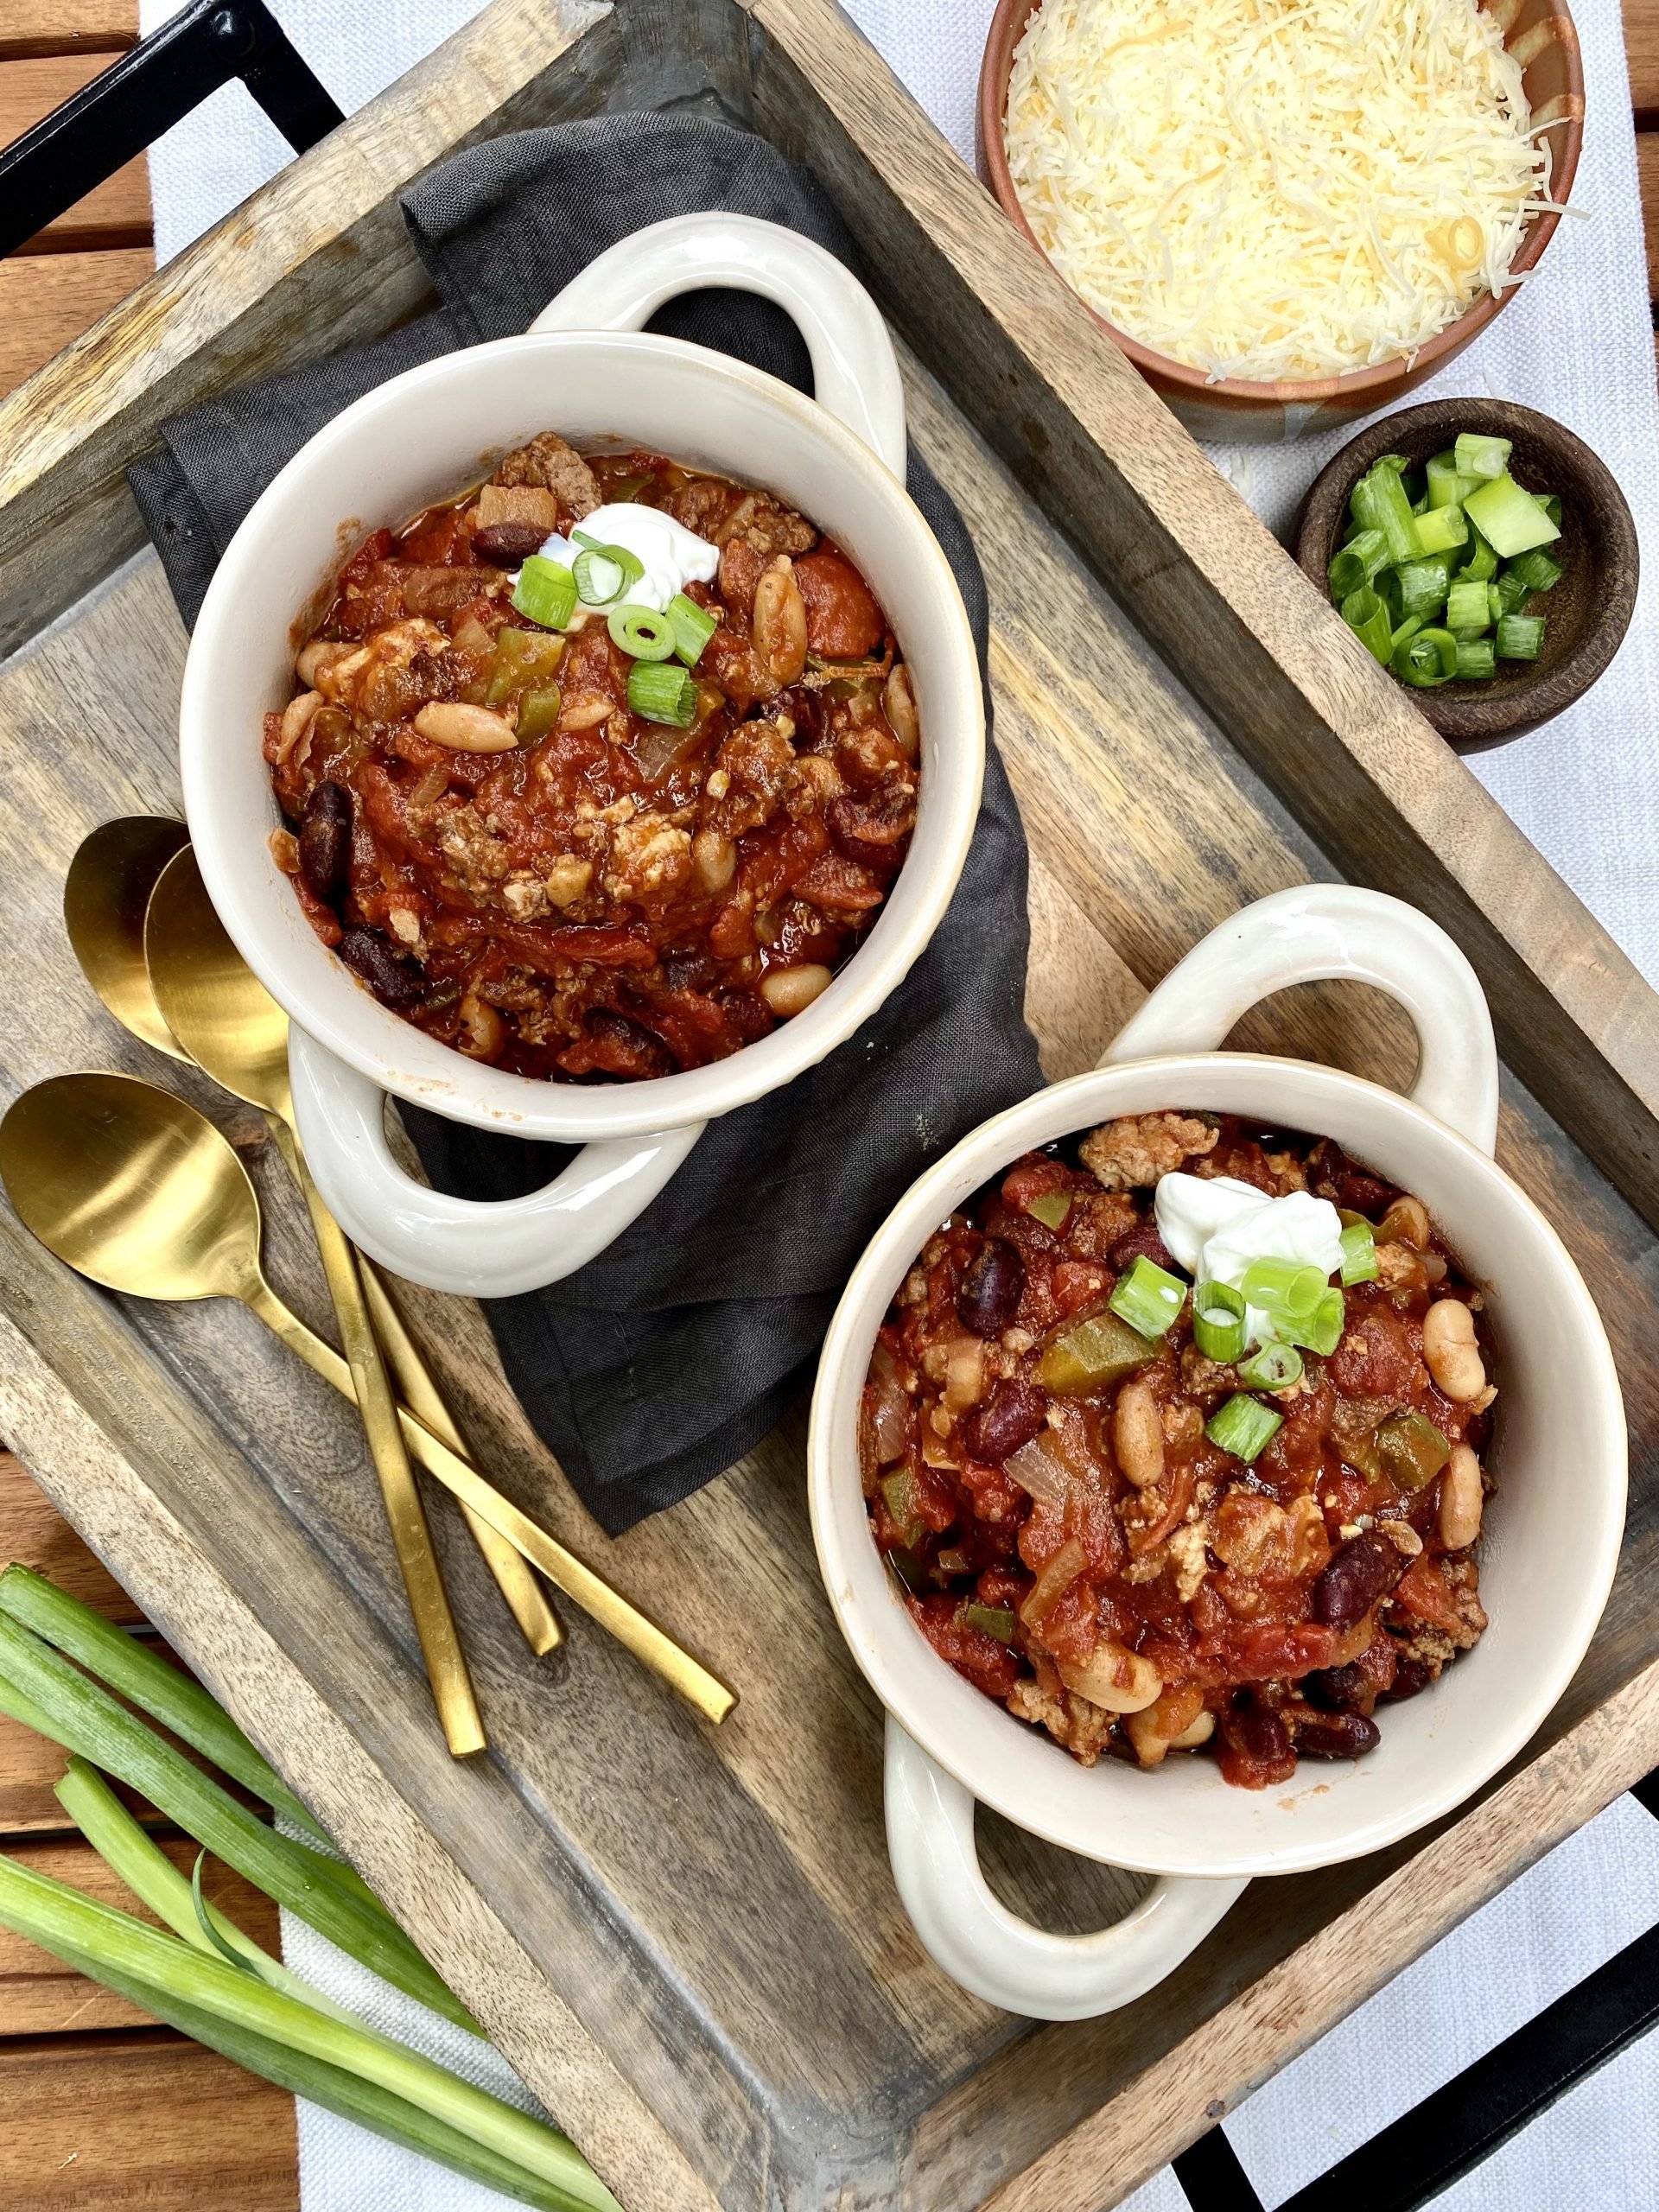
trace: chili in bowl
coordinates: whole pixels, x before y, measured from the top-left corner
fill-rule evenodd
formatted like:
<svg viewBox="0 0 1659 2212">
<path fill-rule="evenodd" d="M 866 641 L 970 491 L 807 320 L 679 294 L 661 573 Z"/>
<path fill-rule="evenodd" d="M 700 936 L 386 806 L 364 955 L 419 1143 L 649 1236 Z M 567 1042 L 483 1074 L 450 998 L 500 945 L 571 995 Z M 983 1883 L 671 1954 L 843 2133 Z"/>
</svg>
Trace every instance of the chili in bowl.
<svg viewBox="0 0 1659 2212">
<path fill-rule="evenodd" d="M 873 1535 L 917 1625 L 948 1665 L 1085 1764 L 1119 1755 L 1150 1770 L 1176 1751 L 1217 1756 L 1224 1781 L 1255 1789 L 1290 1782 L 1301 1759 L 1362 1757 L 1379 1743 L 1378 1709 L 1421 1693 L 1484 1630 L 1477 1554 L 1488 1480 L 1481 1463 L 1497 1394 L 1480 1291 L 1464 1276 L 1421 1205 L 1322 1139 L 1254 1128 L 1237 1116 L 1166 1110 L 1122 1116 L 1073 1141 L 1025 1154 L 930 1238 L 876 1338 L 861 1414 L 859 1454 Z"/>
<path fill-rule="evenodd" d="M 1109 2011 L 1155 1986 L 1222 1918 L 1246 1879 L 1360 1857 L 1447 1813 L 1517 1752 L 1543 1721 L 1582 1659 L 1607 1598 L 1623 1529 L 1627 1446 L 1617 1376 L 1595 1306 L 1554 1229 L 1492 1160 L 1498 1096 L 1491 1020 L 1473 970 L 1439 926 L 1402 903 L 1350 887 L 1310 886 L 1262 900 L 1219 927 L 1169 974 L 1095 1071 L 1058 1084 L 982 1126 L 917 1182 L 867 1248 L 830 1325 L 814 1397 L 808 1462 L 814 1534 L 828 1596 L 856 1661 L 887 1708 L 886 1814 L 895 1882 L 925 1948 L 965 1987 L 1016 2012 L 1061 2019 Z M 1368 982 L 1403 1002 L 1419 1031 L 1420 1069 L 1408 1096 L 1321 1065 L 1216 1049 L 1250 1005 L 1293 983 L 1333 976 Z M 1161 1877 L 1127 1920 L 1090 1936 L 1056 1936 L 1018 1921 L 986 1888 L 973 1844 L 976 1801 L 1065 1849 Z"/>
<path fill-rule="evenodd" d="M 239 526 L 211 582 L 184 670 L 180 747 L 187 812 L 208 892 L 234 943 L 289 1014 L 296 1114 L 318 1188 L 358 1245 L 404 1277 L 468 1295 L 510 1295 L 562 1278 L 604 1249 L 660 1192 L 711 1119 L 777 1090 L 853 1035 L 904 978 L 949 906 L 977 819 L 985 736 L 980 669 L 950 564 L 906 490 L 903 394 L 890 339 L 871 298 L 832 255 L 778 226 L 715 213 L 654 225 L 594 260 L 525 334 L 447 354 L 396 377 L 346 410 L 287 464 Z M 545 1190 L 493 1205 L 431 1192 L 394 1160 L 383 1128 L 387 1093 L 477 1127 L 584 1147 Z M 666 298 L 713 284 L 758 291 L 785 308 L 808 342 L 816 400 L 728 357 L 643 330 Z"/>
<path fill-rule="evenodd" d="M 286 820 L 274 849 L 313 927 L 385 1007 L 477 1061 L 557 1082 L 635 1081 L 698 1068 L 743 1050 L 811 1005 L 869 931 L 905 859 L 917 818 L 920 730 L 908 672 L 884 613 L 854 564 L 803 515 L 766 492 L 635 448 L 583 454 L 548 430 L 505 454 L 485 484 L 366 537 L 340 569 L 322 618 L 298 652 L 294 698 L 265 715 L 264 749 Z"/>
</svg>

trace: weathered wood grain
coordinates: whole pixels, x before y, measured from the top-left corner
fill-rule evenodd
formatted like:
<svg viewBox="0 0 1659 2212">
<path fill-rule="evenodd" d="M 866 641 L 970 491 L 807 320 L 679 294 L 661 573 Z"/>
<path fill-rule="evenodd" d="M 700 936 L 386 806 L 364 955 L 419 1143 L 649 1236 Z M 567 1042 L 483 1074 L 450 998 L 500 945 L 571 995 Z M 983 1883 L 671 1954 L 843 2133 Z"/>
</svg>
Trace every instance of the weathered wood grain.
<svg viewBox="0 0 1659 2212">
<path fill-rule="evenodd" d="M 83 332 L 88 324 L 135 292 L 154 272 L 153 254 L 146 248 L 22 256 L 0 262 L 0 392 L 22 383 Z"/>
<path fill-rule="evenodd" d="M 160 2030 L 137 2033 L 40 2037 L 0 2045 L 0 2108 L 5 2114 L 7 2212 L 299 2212 L 293 2099 L 212 2053 Z"/>
<path fill-rule="evenodd" d="M 101 1989 L 10 1931 L 0 1929 L 0 2038 L 154 2024 L 151 2016 L 112 1993 Z M 161 1923 L 83 1840 L 70 1838 L 8 1845 L 6 1857 L 32 1871 L 72 1885 L 84 1894 L 157 1925 Z M 272 1953 L 281 1953 L 278 1910 L 268 1897 L 218 1861 L 209 1860 L 203 1870 L 204 1893 L 251 1937 Z M 162 1838 L 161 1847 L 181 1873 L 189 1877 L 198 1855 L 196 1844 L 186 1838 Z"/>
<path fill-rule="evenodd" d="M 1104 577 L 1146 638 L 1173 661 L 1341 872 L 1432 907 L 1482 974 L 1507 1059 L 1635 1200 L 1659 1220 L 1659 1001 L 1626 957 L 1446 747 L 1141 381 L 1082 302 L 1006 220 L 830 0 L 754 0 L 753 109 L 763 129 L 811 164 L 849 219 L 883 304 L 944 377 L 955 399 Z"/>
<path fill-rule="evenodd" d="M 54 1510 L 14 1455 L 0 1450 L 0 1568 L 15 1560 L 31 1567 L 71 1594 L 124 1626 L 133 1626 L 143 1619 L 137 1607 L 67 1522 Z"/>
<path fill-rule="evenodd" d="M 135 43 L 138 35 L 137 0 L 8 0 L 3 16 L 0 16 L 0 59 L 53 55 L 78 51 L 112 54 Z"/>
</svg>

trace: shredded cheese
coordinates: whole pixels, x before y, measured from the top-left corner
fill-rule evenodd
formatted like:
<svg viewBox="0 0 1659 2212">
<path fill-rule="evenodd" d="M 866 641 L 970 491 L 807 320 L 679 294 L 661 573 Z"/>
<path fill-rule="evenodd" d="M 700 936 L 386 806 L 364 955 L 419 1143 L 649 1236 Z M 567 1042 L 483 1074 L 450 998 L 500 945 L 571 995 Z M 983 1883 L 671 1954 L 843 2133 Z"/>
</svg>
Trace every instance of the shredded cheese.
<svg viewBox="0 0 1659 2212">
<path fill-rule="evenodd" d="M 1217 379 L 1305 380 L 1412 355 L 1485 292 L 1503 289 L 1529 217 L 1548 200 L 1549 151 L 1531 132 L 1528 98 L 1497 24 L 1471 0 L 1041 0 L 1016 53 L 1007 99 L 1007 149 L 1014 185 L 1032 230 L 1063 274 L 1109 322 L 1152 348 Z"/>
</svg>

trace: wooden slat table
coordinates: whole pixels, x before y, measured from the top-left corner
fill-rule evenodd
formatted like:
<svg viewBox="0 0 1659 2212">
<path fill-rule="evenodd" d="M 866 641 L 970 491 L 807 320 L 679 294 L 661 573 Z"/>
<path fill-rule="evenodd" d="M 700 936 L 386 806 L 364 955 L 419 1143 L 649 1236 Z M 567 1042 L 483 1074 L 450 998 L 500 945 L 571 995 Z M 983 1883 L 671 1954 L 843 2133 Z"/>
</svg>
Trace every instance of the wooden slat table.
<svg viewBox="0 0 1659 2212">
<path fill-rule="evenodd" d="M 186 2212 L 186 2208 L 235 2204 L 238 2212 L 296 2212 L 298 2187 L 292 2101 L 61 1969 L 32 1948 L 0 1933 L 0 2203 L 12 2212 Z M 136 162 L 0 268 L 0 392 L 10 389 L 149 274 L 153 265 L 147 173 Z M 137 0 L 0 0 L 0 145 L 86 82 L 137 36 Z M 63 1756 L 0 1717 L 0 1848 L 100 1897 L 119 1891 L 93 1853 L 73 1836 L 52 1793 Z M 0 1451 L 0 1562 L 22 1559 L 121 1623 L 144 1633 L 136 1609 L 8 1455 Z M 1659 0 L 1626 0 L 1625 24 L 1652 297 L 1659 299 Z M 276 1942 L 275 1908 L 222 1869 L 213 1894 L 264 1943 Z M 166 1836 L 168 1850 L 186 1866 L 193 1855 L 186 1841 Z"/>
</svg>

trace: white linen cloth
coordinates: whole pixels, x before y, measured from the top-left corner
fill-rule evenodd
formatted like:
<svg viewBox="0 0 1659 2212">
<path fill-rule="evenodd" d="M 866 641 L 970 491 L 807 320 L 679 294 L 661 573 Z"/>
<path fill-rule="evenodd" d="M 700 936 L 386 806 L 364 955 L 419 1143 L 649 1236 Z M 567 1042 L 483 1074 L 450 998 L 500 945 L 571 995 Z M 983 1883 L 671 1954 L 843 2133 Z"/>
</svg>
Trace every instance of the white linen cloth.
<svg viewBox="0 0 1659 2212">
<path fill-rule="evenodd" d="M 1550 1855 L 1249 2101 L 1226 2126 L 1265 2206 L 1273 2208 L 1659 1921 L 1659 1824 L 1625 1798 Z M 1627 493 L 1645 547 L 1659 546 L 1659 410 L 1630 95 L 1618 0 L 1576 0 L 1587 84 L 1585 147 L 1572 204 L 1537 275 L 1470 351 L 1408 400 L 1476 394 L 1516 399 L 1566 422 L 1604 458 Z M 1659 842 L 1659 649 L 1653 631 L 1659 588 L 1649 569 L 1628 641 L 1600 684 L 1579 706 L 1531 735 L 1469 765 L 1654 983 L 1659 984 L 1659 900 L 1653 896 Z M 1575 2091 L 1436 2202 L 1446 2212 L 1649 2212 L 1659 2198 L 1659 2038 L 1653 2035 Z M 158 259 L 167 259 L 282 166 L 289 149 L 239 86 L 229 86 L 156 143 L 149 156 Z M 270 0 L 275 13 L 342 106 L 353 111 L 476 12 L 482 0 L 378 0 L 346 10 L 328 0 Z M 301 2103 L 301 2179 L 304 2212 L 485 2212 L 507 2201 Z M 843 0 L 944 133 L 971 162 L 977 68 L 995 0 Z M 283 1951 L 295 1969 L 498 2093 L 529 2102 L 503 2060 L 369 1977 L 287 1914 Z M 1290 446 L 1208 449 L 1269 525 L 1284 534 L 1306 486 L 1346 433 Z M 1184 2192 L 1167 2170 L 1128 2200 L 1134 2212 L 1185 2212 Z M 140 0 L 145 31 L 173 13 L 177 0 Z"/>
</svg>

